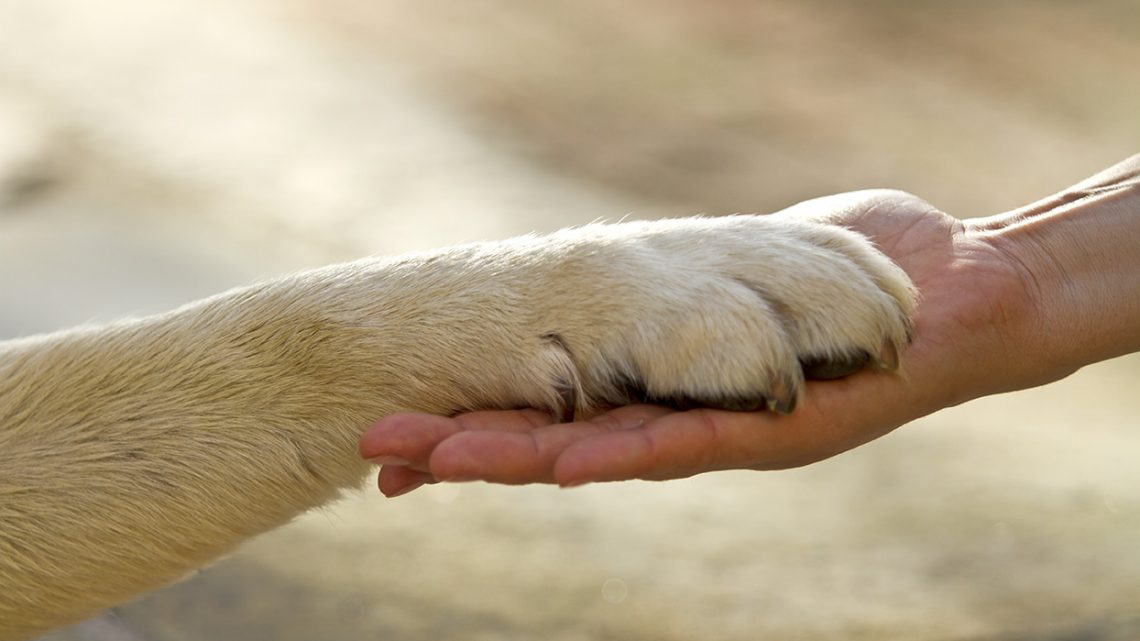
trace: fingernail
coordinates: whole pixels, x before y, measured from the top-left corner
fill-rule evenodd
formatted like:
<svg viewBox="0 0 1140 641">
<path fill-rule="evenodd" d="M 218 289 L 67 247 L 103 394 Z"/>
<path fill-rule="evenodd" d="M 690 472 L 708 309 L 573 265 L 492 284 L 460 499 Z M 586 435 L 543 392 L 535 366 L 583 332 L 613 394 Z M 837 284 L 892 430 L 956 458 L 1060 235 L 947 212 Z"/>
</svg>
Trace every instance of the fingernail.
<svg viewBox="0 0 1140 641">
<path fill-rule="evenodd" d="M 423 486 L 426 482 L 416 482 L 401 489 L 391 494 L 387 495 L 387 498 L 395 498 L 409 493 Z"/>
<path fill-rule="evenodd" d="M 410 462 L 398 456 L 386 455 L 382 455 L 380 456 L 374 457 L 367 459 L 371 462 L 377 465 L 385 465 L 406 466 L 410 464 Z"/>
<path fill-rule="evenodd" d="M 441 478 L 440 481 L 450 483 L 457 483 L 472 482 L 476 481 L 481 480 L 478 476 L 464 475 L 450 476 L 452 477 Z"/>
<path fill-rule="evenodd" d="M 583 486 L 588 484 L 592 481 L 586 480 L 577 480 L 559 484 L 561 489 L 569 489 Z"/>
</svg>

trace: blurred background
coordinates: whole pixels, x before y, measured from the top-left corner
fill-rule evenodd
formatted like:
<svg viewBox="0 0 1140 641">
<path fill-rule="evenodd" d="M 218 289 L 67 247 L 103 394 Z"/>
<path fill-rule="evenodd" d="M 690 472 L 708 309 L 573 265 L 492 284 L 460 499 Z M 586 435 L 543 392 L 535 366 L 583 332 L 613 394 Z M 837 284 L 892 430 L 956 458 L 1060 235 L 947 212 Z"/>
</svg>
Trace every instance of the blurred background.
<svg viewBox="0 0 1140 641">
<path fill-rule="evenodd" d="M 771 211 L 808 197 L 863 187 L 899 187 L 961 217 L 994 213 L 1046 195 L 1140 150 L 1140 4 L 1130 0 L 1049 1 L 745 0 L 373 2 L 361 0 L 0 0 L 0 338 L 167 308 L 250 280 L 340 259 L 553 229 L 603 218 Z M 807 469 L 775 473 L 725 473 L 660 484 L 636 483 L 574 489 L 438 486 L 389 502 L 370 490 L 268 535 L 186 581 L 47 639 L 253 640 L 382 639 L 1120 641 L 1140 635 L 1140 357 L 1099 364 L 1046 388 L 972 402 L 917 422 L 878 442 Z"/>
</svg>

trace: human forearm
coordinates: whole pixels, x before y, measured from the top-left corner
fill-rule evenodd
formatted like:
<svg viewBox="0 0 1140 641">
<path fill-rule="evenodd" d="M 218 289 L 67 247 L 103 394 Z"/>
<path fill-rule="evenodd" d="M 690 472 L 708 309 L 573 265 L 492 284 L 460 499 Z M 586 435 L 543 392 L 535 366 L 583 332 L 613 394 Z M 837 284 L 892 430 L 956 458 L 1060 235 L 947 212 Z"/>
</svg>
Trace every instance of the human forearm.
<svg viewBox="0 0 1140 641">
<path fill-rule="evenodd" d="M 1140 350 L 1140 156 L 1136 156 L 1069 189 L 1025 208 L 972 223 L 980 236 L 985 237 L 1019 264 L 1034 302 L 1032 322 L 1019 333 L 1024 357 L 1034 359 L 1044 380 L 1056 379 L 1086 364 Z"/>
</svg>

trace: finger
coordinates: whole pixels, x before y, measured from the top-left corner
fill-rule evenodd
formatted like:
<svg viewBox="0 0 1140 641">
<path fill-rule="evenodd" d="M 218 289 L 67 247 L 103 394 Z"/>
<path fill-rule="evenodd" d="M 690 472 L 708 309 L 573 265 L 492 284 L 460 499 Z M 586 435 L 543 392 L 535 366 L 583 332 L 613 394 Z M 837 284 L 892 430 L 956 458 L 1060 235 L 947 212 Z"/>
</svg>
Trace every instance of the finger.
<svg viewBox="0 0 1140 641">
<path fill-rule="evenodd" d="M 434 447 L 448 437 L 461 431 L 464 427 L 454 419 L 426 414 L 394 414 L 381 420 L 361 436 L 359 450 L 362 457 L 381 464 L 407 466 L 422 472 L 427 471 L 428 460 Z"/>
<path fill-rule="evenodd" d="M 639 405 L 619 408 L 587 420 L 573 423 L 538 425 L 527 431 L 469 429 L 449 438 L 439 445 L 432 454 L 429 469 L 440 480 L 459 481 L 481 480 L 511 484 L 542 482 L 553 482 L 553 466 L 559 455 L 572 444 L 599 434 L 638 428 L 655 418 L 670 413 L 670 409 L 649 405 Z M 477 417 L 468 427 L 481 424 L 482 417 Z M 466 421 L 471 415 L 458 418 Z"/>
<path fill-rule="evenodd" d="M 870 393 L 891 375 L 879 373 L 862 373 L 843 380 L 810 383 L 805 388 L 801 405 L 792 415 L 782 416 L 766 412 L 743 413 L 704 409 L 665 415 L 649 422 L 641 429 L 599 434 L 569 445 L 554 464 L 553 479 L 565 487 L 591 482 L 634 479 L 657 480 L 688 477 L 701 472 L 724 469 L 779 469 L 801 466 L 824 459 L 873 439 L 901 423 L 880 415 L 867 401 L 879 395 Z"/>
<path fill-rule="evenodd" d="M 485 411 L 462 414 L 452 418 L 429 414 L 407 413 L 393 414 L 379 421 L 361 436 L 359 447 L 361 456 L 380 464 L 406 465 L 421 471 L 427 471 L 429 458 L 434 448 L 447 438 L 464 430 L 486 430 L 525 431 L 550 423 L 552 419 L 548 413 L 537 410 L 520 410 L 516 411 Z"/>
<path fill-rule="evenodd" d="M 773 415 L 763 412 L 739 413 L 700 409 L 666 415 L 648 423 L 640 429 L 600 434 L 573 444 L 567 448 L 555 463 L 553 471 L 554 480 L 565 487 L 589 482 L 634 479 L 664 479 L 685 477 L 699 472 L 740 466 L 748 457 L 743 445 L 766 429 L 771 430 Z"/>
<path fill-rule="evenodd" d="M 437 482 L 434 476 L 430 474 L 413 470 L 405 466 L 397 465 L 383 465 L 378 476 L 378 487 L 385 496 L 393 498 L 406 494 L 426 484 Z"/>
<path fill-rule="evenodd" d="M 457 415 L 455 419 L 463 430 L 472 431 L 518 432 L 525 432 L 554 423 L 556 419 L 547 411 L 532 409 L 522 410 L 495 410 L 470 412 Z"/>
</svg>

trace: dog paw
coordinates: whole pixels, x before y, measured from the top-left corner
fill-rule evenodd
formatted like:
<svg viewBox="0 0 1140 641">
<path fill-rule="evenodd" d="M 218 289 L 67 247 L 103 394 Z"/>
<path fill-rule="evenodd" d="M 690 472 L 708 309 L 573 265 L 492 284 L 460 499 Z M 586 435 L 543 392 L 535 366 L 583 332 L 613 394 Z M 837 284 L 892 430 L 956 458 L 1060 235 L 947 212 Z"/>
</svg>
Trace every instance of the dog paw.
<svg viewBox="0 0 1140 641">
<path fill-rule="evenodd" d="M 861 235 L 840 227 L 784 218 L 737 216 L 722 218 L 697 218 L 591 226 L 554 235 L 544 249 L 551 278 L 541 279 L 544 292 L 532 294 L 545 303 L 536 305 L 540 334 L 548 349 L 564 352 L 574 366 L 557 383 L 560 415 L 633 402 L 650 402 L 684 408 L 703 406 L 737 410 L 770 409 L 784 414 L 793 410 L 805 379 L 839 378 L 865 367 L 894 371 L 910 338 L 916 291 L 906 274 Z"/>
</svg>

